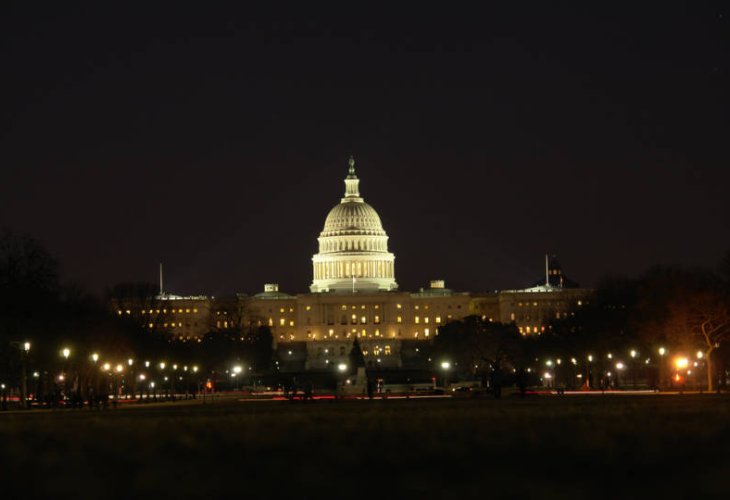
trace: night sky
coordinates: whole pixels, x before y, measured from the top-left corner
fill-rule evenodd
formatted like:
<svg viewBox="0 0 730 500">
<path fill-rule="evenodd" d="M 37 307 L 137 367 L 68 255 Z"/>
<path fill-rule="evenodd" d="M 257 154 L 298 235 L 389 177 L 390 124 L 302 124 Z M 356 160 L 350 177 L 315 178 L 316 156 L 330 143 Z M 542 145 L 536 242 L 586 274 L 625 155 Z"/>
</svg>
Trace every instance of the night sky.
<svg viewBox="0 0 730 500">
<path fill-rule="evenodd" d="M 514 2 L 470 8 L 453 3 L 376 10 L 345 1 L 317 12 L 308 6 L 255 10 L 246 5 L 234 10 L 198 2 L 189 8 L 173 3 L 159 9 L 137 2 L 81 8 L 58 2 L 34 9 L 3 3 L 1 24 L 0 225 L 38 237 L 61 264 L 63 280 L 100 292 L 117 281 L 156 281 L 158 262 L 165 261 L 167 290 L 179 294 L 258 292 L 265 282 L 279 282 L 283 291 L 306 292 L 312 278 L 311 257 L 328 211 L 343 196 L 348 155 L 355 155 L 362 196 L 379 212 L 396 258 L 396 277 L 402 289 L 415 290 L 440 277 L 453 289 L 477 291 L 526 286 L 541 276 L 545 252 L 557 254 L 568 277 L 590 287 L 608 272 L 637 275 L 655 263 L 714 266 L 730 247 L 730 99 L 728 13 L 721 2 L 575 2 Z"/>
</svg>

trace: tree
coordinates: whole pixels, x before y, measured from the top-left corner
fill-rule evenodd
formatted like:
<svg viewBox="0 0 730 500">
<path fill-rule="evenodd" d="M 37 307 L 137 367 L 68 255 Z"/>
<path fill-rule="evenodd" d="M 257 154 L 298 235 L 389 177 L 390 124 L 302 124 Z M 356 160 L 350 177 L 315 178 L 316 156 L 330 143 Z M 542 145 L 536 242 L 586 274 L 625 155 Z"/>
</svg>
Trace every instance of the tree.
<svg viewBox="0 0 730 500">
<path fill-rule="evenodd" d="M 351 367 L 351 372 L 356 372 L 358 368 L 365 367 L 365 363 L 364 356 L 361 349 L 359 342 L 357 338 L 355 338 L 352 345 L 352 348 L 349 354 L 350 365 Z"/>
<path fill-rule="evenodd" d="M 713 354 L 715 350 L 719 348 L 724 341 L 730 339 L 730 310 L 727 294 L 717 289 L 695 290 L 694 292 L 676 297 L 669 303 L 669 313 L 664 323 L 665 330 L 668 338 L 676 344 L 685 346 L 691 349 L 698 348 L 703 349 L 707 370 L 707 383 L 708 391 L 712 391 L 714 387 Z"/>
<path fill-rule="evenodd" d="M 260 326 L 245 333 L 243 342 L 247 358 L 252 360 L 254 369 L 259 372 L 264 372 L 270 369 L 274 353 L 273 344 L 273 336 L 268 326 Z"/>
<path fill-rule="evenodd" d="M 42 321 L 52 318 L 58 301 L 59 289 L 57 263 L 38 241 L 29 236 L 2 229 L 0 234 L 0 335 L 8 340 L 20 334 L 26 334 L 30 330 L 40 330 L 43 326 Z"/>
<path fill-rule="evenodd" d="M 522 339 L 515 326 L 485 321 L 478 316 L 472 315 L 459 320 L 450 322 L 439 328 L 438 333 L 433 342 L 432 357 L 438 357 L 438 362 L 449 361 L 457 371 L 474 376 L 478 374 L 484 376 L 489 369 L 500 370 L 504 361 L 515 362 L 520 359 Z"/>
</svg>

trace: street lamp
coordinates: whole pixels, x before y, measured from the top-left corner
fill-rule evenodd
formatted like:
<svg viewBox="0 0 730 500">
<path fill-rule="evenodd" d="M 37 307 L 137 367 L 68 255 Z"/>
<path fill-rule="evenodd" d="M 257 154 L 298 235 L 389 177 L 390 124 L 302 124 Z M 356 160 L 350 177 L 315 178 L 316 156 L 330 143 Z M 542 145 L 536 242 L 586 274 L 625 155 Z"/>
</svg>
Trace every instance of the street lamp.
<svg viewBox="0 0 730 500">
<path fill-rule="evenodd" d="M 238 383 L 239 378 L 237 376 L 241 374 L 243 370 L 243 366 L 237 365 L 233 367 L 231 376 L 236 380 L 236 390 L 240 389 L 239 388 L 239 381 Z"/>
<path fill-rule="evenodd" d="M 636 390 L 637 380 L 637 371 L 636 358 L 638 354 L 636 350 L 632 349 L 630 352 L 630 355 L 632 359 L 632 385 L 634 390 Z"/>
<path fill-rule="evenodd" d="M 68 379 L 66 373 L 68 370 L 68 359 L 71 353 L 70 349 L 66 347 L 62 349 L 61 354 L 64 358 L 64 376 L 63 380 L 64 384 L 64 398 L 68 398 Z"/>
<path fill-rule="evenodd" d="M 91 356 L 92 361 L 95 363 L 97 363 L 99 358 L 99 354 L 95 352 Z"/>
<path fill-rule="evenodd" d="M 447 380 L 448 370 L 449 370 L 451 366 L 450 362 L 446 361 L 441 362 L 441 367 L 444 372 L 443 381 L 444 391 L 446 388 L 447 384 Z"/>
<path fill-rule="evenodd" d="M 23 343 L 23 350 L 21 367 L 22 371 L 21 376 L 21 408 L 26 408 L 27 404 L 27 360 L 31 346 L 31 344 L 28 340 Z"/>
<path fill-rule="evenodd" d="M 625 364 L 620 361 L 616 363 L 616 388 L 618 389 L 620 385 L 620 375 L 621 371 L 625 368 Z"/>
</svg>

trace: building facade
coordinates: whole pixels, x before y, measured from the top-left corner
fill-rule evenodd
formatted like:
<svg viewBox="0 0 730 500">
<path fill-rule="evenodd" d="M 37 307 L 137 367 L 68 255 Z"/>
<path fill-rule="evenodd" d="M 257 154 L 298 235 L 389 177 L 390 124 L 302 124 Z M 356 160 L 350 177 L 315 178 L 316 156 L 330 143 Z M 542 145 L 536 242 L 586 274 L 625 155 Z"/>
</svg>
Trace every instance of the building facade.
<svg viewBox="0 0 730 500">
<path fill-rule="evenodd" d="M 148 328 L 162 331 L 179 341 L 198 341 L 207 333 L 225 330 L 241 331 L 248 327 L 263 325 L 270 327 L 280 356 L 300 356 L 305 369 L 326 370 L 347 361 L 354 339 L 358 339 L 367 364 L 386 368 L 396 368 L 402 365 L 401 349 L 404 341 L 427 341 L 437 335 L 440 325 L 472 315 L 478 315 L 485 320 L 515 325 L 523 335 L 541 334 L 547 329 L 551 320 L 567 317 L 590 299 L 591 290 L 578 287 L 564 277 L 556 259 L 546 260 L 545 281 L 529 288 L 481 293 L 456 292 L 447 288 L 443 280 L 432 280 L 428 288 L 415 292 L 399 291 L 395 276 L 395 256 L 388 251 L 388 236 L 375 209 L 366 203 L 360 194 L 354 159 L 350 157 L 344 196 L 329 212 L 318 240 L 318 253 L 312 257 L 313 277 L 309 293 L 292 295 L 280 291 L 277 284 L 266 284 L 263 292 L 250 296 L 243 294 L 228 298 L 182 297 L 164 294 L 145 304 L 138 301 L 118 301 L 114 304 L 117 314 L 134 317 Z"/>
</svg>

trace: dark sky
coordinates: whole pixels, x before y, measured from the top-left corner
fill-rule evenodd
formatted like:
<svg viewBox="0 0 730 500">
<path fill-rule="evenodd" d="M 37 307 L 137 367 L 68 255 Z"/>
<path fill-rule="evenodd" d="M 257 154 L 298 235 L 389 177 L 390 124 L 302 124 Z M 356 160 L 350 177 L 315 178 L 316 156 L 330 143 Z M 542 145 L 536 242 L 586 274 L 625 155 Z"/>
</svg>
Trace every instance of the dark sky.
<svg viewBox="0 0 730 500">
<path fill-rule="evenodd" d="M 234 10 L 199 2 L 189 8 L 173 3 L 158 8 L 135 2 L 71 8 L 60 2 L 34 7 L 1 6 L 2 118 L 0 124 L 0 224 L 36 236 L 61 261 L 64 279 L 99 291 L 119 281 L 156 280 L 158 261 L 165 261 L 168 290 L 178 293 L 256 292 L 267 282 L 278 282 L 285 291 L 305 292 L 312 279 L 311 260 L 326 214 L 342 197 L 349 154 L 355 154 L 362 195 L 379 211 L 396 257 L 396 277 L 402 289 L 413 290 L 438 277 L 455 289 L 472 291 L 525 286 L 541 275 L 545 252 L 557 254 L 568 276 L 590 287 L 608 272 L 636 275 L 655 263 L 714 266 L 730 247 L 730 133 L 728 8 L 721 2 L 503 2 L 477 8 L 444 2 L 378 10 L 345 1 L 318 12 L 311 7 L 259 9 L 241 6 Z"/>
</svg>

